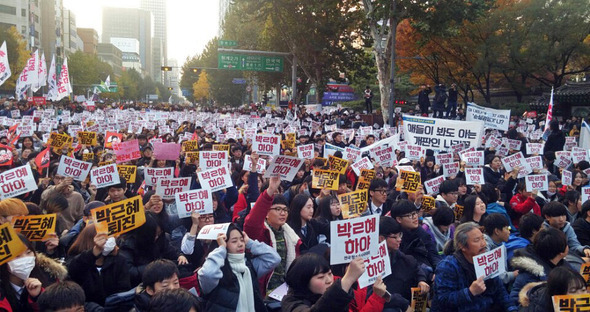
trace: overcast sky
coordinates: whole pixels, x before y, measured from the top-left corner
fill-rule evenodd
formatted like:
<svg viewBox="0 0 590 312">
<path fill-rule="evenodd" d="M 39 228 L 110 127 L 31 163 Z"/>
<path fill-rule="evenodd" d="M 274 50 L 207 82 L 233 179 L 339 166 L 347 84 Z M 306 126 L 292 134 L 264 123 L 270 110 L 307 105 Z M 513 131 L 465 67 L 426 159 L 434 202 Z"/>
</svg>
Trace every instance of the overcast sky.
<svg viewBox="0 0 590 312">
<path fill-rule="evenodd" d="M 218 15 L 219 7 L 218 0 L 166 0 L 167 5 L 168 23 L 168 57 L 177 59 L 180 66 L 184 63 L 187 57 L 191 57 L 202 52 L 208 41 L 217 35 L 218 31 Z M 122 7 L 139 8 L 139 0 L 63 0 L 64 7 L 74 12 L 76 19 L 77 27 L 88 28 L 93 28 L 98 31 L 99 37 L 102 33 L 102 7 Z"/>
</svg>

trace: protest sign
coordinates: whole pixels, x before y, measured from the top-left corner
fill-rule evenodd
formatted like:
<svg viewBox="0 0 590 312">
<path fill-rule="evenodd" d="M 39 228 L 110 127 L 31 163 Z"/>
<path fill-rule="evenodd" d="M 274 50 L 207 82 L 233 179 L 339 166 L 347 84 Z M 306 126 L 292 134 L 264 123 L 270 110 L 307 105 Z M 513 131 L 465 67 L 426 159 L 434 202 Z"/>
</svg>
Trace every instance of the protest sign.
<svg viewBox="0 0 590 312">
<path fill-rule="evenodd" d="M 264 173 L 266 169 L 266 165 L 267 161 L 263 158 L 259 158 L 257 163 L 257 167 L 256 169 L 259 174 L 263 174 Z M 247 171 L 251 171 L 251 166 L 252 164 L 250 155 L 245 155 L 244 158 L 244 163 L 242 169 L 242 170 Z"/>
<path fill-rule="evenodd" d="M 175 199 L 175 194 L 189 190 L 190 186 L 191 179 L 189 176 L 184 178 L 160 179 L 157 180 L 156 185 L 156 194 L 160 196 L 163 200 L 170 200 Z"/>
<path fill-rule="evenodd" d="M 215 144 L 212 146 L 212 150 L 215 151 L 226 151 L 229 155 L 230 149 L 230 145 L 228 144 Z"/>
<path fill-rule="evenodd" d="M 345 148 L 345 152 L 343 154 L 343 158 L 351 162 L 352 163 L 356 162 L 361 156 L 362 154 L 361 150 L 357 148 L 349 146 Z"/>
<path fill-rule="evenodd" d="M 20 239 L 10 223 L 6 223 L 0 225 L 0 266 L 12 260 L 27 250 L 27 247 Z"/>
<path fill-rule="evenodd" d="M 379 215 L 371 215 L 364 217 L 360 217 L 346 220 L 334 221 L 330 223 L 331 240 L 330 257 L 330 264 L 332 265 L 344 263 L 348 263 L 352 260 L 358 257 L 367 257 L 372 254 L 376 254 L 378 249 L 379 243 L 378 239 L 379 233 Z"/>
<path fill-rule="evenodd" d="M 587 151 L 582 149 L 583 150 L 573 150 L 571 153 L 572 159 L 574 164 L 577 164 L 582 161 L 588 161 L 588 155 Z"/>
<path fill-rule="evenodd" d="M 553 311 L 558 312 L 579 312 L 588 311 L 588 307 L 590 306 L 590 294 L 577 294 L 573 295 L 560 295 L 552 296 Z"/>
<path fill-rule="evenodd" d="M 483 276 L 485 281 L 498 276 L 506 271 L 506 250 L 503 244 L 502 246 L 492 250 L 479 255 L 473 256 L 473 261 L 475 269 L 476 277 L 478 278 Z"/>
<path fill-rule="evenodd" d="M 89 162 L 93 162 L 95 157 L 95 154 L 93 153 L 83 153 L 82 156 L 82 161 Z"/>
<path fill-rule="evenodd" d="M 49 238 L 53 235 L 55 235 L 55 229 L 57 218 L 57 214 L 53 213 L 53 214 L 36 215 L 22 216 L 14 216 L 11 221 L 12 225 L 16 232 L 20 233 L 27 237 L 28 241 L 41 241 L 45 240 Z"/>
<path fill-rule="evenodd" d="M 210 190 L 206 189 L 197 189 L 174 194 L 179 218 L 183 218 L 190 217 L 192 212 L 196 212 L 202 215 L 205 214 L 213 214 L 213 203 L 212 194 Z"/>
<path fill-rule="evenodd" d="M 123 135 L 119 133 L 107 131 L 105 137 L 105 148 L 112 149 L 112 145 L 121 143 L 123 139 Z"/>
<path fill-rule="evenodd" d="M 435 198 L 432 196 L 424 195 L 422 198 L 421 208 L 424 214 L 428 213 L 432 210 L 435 209 Z"/>
<path fill-rule="evenodd" d="M 183 152 L 191 152 L 198 151 L 198 141 L 196 140 L 188 140 L 183 142 L 181 147 Z"/>
<path fill-rule="evenodd" d="M 341 158 L 336 157 L 332 155 L 329 155 L 328 163 L 329 163 L 330 170 L 336 171 L 340 174 L 344 174 L 345 173 L 348 166 L 348 161 Z"/>
<path fill-rule="evenodd" d="M 136 180 L 137 166 L 127 165 L 117 165 L 117 170 L 120 177 L 124 178 L 127 183 L 135 183 Z"/>
<path fill-rule="evenodd" d="M 56 149 L 61 149 L 70 146 L 73 141 L 71 137 L 66 134 L 61 134 L 53 132 L 52 132 L 49 137 L 47 144 L 52 147 Z"/>
<path fill-rule="evenodd" d="M 338 190 L 339 182 L 339 172 L 329 170 L 313 169 L 312 174 L 312 188 L 321 189 Z"/>
<path fill-rule="evenodd" d="M 573 179 L 572 172 L 567 170 L 563 170 L 562 173 L 562 185 L 567 186 L 568 186 L 572 185 Z"/>
<path fill-rule="evenodd" d="M 502 140 L 496 137 L 490 137 L 487 141 L 486 139 L 485 147 L 488 148 L 494 148 L 496 149 L 500 147 L 502 143 Z"/>
<path fill-rule="evenodd" d="M 84 145 L 93 146 L 97 145 L 97 133 L 95 132 L 81 131 L 77 133 L 78 139 L 78 143 Z"/>
<path fill-rule="evenodd" d="M 483 172 L 483 168 L 465 168 L 465 174 L 466 184 L 469 185 L 481 185 L 485 184 Z"/>
<path fill-rule="evenodd" d="M 174 143 L 161 143 L 157 142 L 153 143 L 154 153 L 153 152 L 154 157 L 158 160 L 174 160 L 178 159 L 180 153 L 181 145 Z"/>
<path fill-rule="evenodd" d="M 199 161 L 199 152 L 186 152 L 185 155 L 185 163 L 188 164 L 194 164 L 196 165 Z"/>
<path fill-rule="evenodd" d="M 474 121 L 478 120 L 483 122 L 486 129 L 495 129 L 505 131 L 507 131 L 509 126 L 510 120 L 510 116 L 511 110 L 501 110 L 484 107 L 478 105 L 474 103 L 467 103 L 466 116 L 466 121 Z"/>
<path fill-rule="evenodd" d="M 324 158 L 328 158 L 329 155 L 333 155 L 338 151 L 339 151 L 344 154 L 345 150 L 346 149 L 327 143 L 324 144 L 324 149 L 323 156 Z"/>
<path fill-rule="evenodd" d="M 63 155 L 62 154 L 57 171 L 57 174 L 68 177 L 72 177 L 75 181 L 84 181 L 89 173 L 93 163 L 81 161 L 74 158 Z"/>
<path fill-rule="evenodd" d="M 341 206 L 342 215 L 344 219 L 354 218 L 359 216 L 366 210 L 368 203 L 368 190 L 363 189 L 347 193 L 338 195 L 338 200 Z"/>
<path fill-rule="evenodd" d="M 386 241 L 382 241 L 379 245 L 377 254 L 373 255 L 370 255 L 364 259 L 365 265 L 365 270 L 358 280 L 359 288 L 364 288 L 370 285 L 373 285 L 379 276 L 383 279 L 391 274 L 391 266 L 390 261 L 389 254 Z"/>
<path fill-rule="evenodd" d="M 572 164 L 572 155 L 570 151 L 556 151 L 555 154 L 556 158 L 554 162 L 555 165 L 560 168 L 564 169 L 568 167 Z"/>
<path fill-rule="evenodd" d="M 452 163 L 453 161 L 453 154 L 451 153 L 444 153 L 440 154 L 436 154 L 435 156 L 435 160 L 436 164 L 438 164 L 442 167 L 443 165 Z"/>
<path fill-rule="evenodd" d="M 92 184 L 96 185 L 97 188 L 101 188 L 113 185 L 120 184 L 120 178 L 115 164 L 111 164 L 106 166 L 95 168 L 91 170 L 91 180 Z"/>
<path fill-rule="evenodd" d="M 414 160 L 419 161 L 422 159 L 421 158 L 425 157 L 426 149 L 419 145 L 407 144 L 405 148 L 405 156 L 410 160 Z"/>
<path fill-rule="evenodd" d="M 580 273 L 584 279 L 584 280 L 586 283 L 586 289 L 589 289 L 590 287 L 590 263 L 584 263 L 581 265 L 580 272 Z"/>
<path fill-rule="evenodd" d="M 33 136 L 35 129 L 35 125 L 33 124 L 29 124 L 31 125 L 22 125 L 17 128 L 17 132 L 20 137 L 29 137 Z"/>
<path fill-rule="evenodd" d="M 303 159 L 313 159 L 314 157 L 314 145 L 312 144 L 308 144 L 304 145 L 301 145 L 297 146 L 297 148 L 298 158 Z"/>
<path fill-rule="evenodd" d="M 521 140 L 517 140 L 504 138 L 505 143 L 504 145 L 510 149 L 508 150 L 521 150 L 522 142 Z"/>
<path fill-rule="evenodd" d="M 172 179 L 173 177 L 174 168 L 172 167 L 160 168 L 147 167 L 145 168 L 144 169 L 144 179 L 147 187 L 148 186 L 156 186 L 157 180 L 162 178 L 167 179 Z"/>
<path fill-rule="evenodd" d="M 413 172 L 409 171 L 401 170 L 396 182 L 396 189 L 409 193 L 415 193 L 421 185 L 420 172 Z"/>
<path fill-rule="evenodd" d="M 131 198 L 108 205 L 96 208 L 91 210 L 91 214 L 94 221 L 97 225 L 97 232 L 100 233 L 99 228 L 106 228 L 106 234 L 109 236 L 114 236 L 128 232 L 139 227 L 145 223 L 145 213 L 141 196 L 136 196 Z"/>
<path fill-rule="evenodd" d="M 116 160 L 117 164 L 137 159 L 141 158 L 141 153 L 139 149 L 139 144 L 137 139 L 133 139 L 135 140 L 125 141 L 120 143 L 112 146 L 117 146 L 115 149 Z"/>
<path fill-rule="evenodd" d="M 395 156 L 394 150 L 392 146 L 386 147 L 382 147 L 382 146 L 376 150 L 374 154 L 375 160 L 380 166 L 385 167 L 393 167 L 397 165 L 398 164 L 397 160 Z"/>
<path fill-rule="evenodd" d="M 252 152 L 256 152 L 257 154 L 262 155 L 274 156 L 280 154 L 280 136 L 274 135 L 269 135 L 257 134 L 254 136 L 254 140 L 252 144 Z"/>
<path fill-rule="evenodd" d="M 587 187 L 582 187 L 581 192 L 581 199 L 582 203 L 584 203 L 588 200 L 590 199 L 590 187 L 586 186 Z"/>
<path fill-rule="evenodd" d="M 460 154 L 460 156 L 461 160 L 465 162 L 467 166 L 473 166 L 475 167 L 484 165 L 484 151 L 469 151 L 471 152 L 467 152 Z"/>
<path fill-rule="evenodd" d="M 12 166 L 14 153 L 13 155 L 13 148 L 10 148 L 12 147 L 1 144 L 0 145 L 0 166 Z"/>
<path fill-rule="evenodd" d="M 288 291 L 288 286 L 286 282 L 285 282 L 273 290 L 268 296 L 269 297 L 274 299 L 280 302 L 287 293 Z"/>
<path fill-rule="evenodd" d="M 537 175 L 529 175 L 525 176 L 526 188 L 527 192 L 531 192 L 534 190 L 543 191 L 547 191 L 548 189 L 548 176 L 545 174 L 541 174 Z"/>
<path fill-rule="evenodd" d="M 518 152 L 518 153 L 505 157 L 504 156 L 501 160 L 503 164 L 506 171 L 508 172 L 512 171 L 514 167 L 524 167 L 526 162 L 522 153 L 523 152 Z"/>
<path fill-rule="evenodd" d="M 422 293 L 420 287 L 412 287 L 411 290 L 411 311 L 416 312 L 426 312 L 428 300 L 428 293 Z"/>
<path fill-rule="evenodd" d="M 356 190 L 368 190 L 370 185 L 371 181 L 375 178 L 376 174 L 375 170 L 369 169 L 362 169 L 357 183 Z"/>
<path fill-rule="evenodd" d="M 438 194 L 440 185 L 443 181 L 444 183 L 445 177 L 443 176 L 438 176 L 434 178 L 426 181 L 424 183 L 426 190 L 427 195 L 428 194 Z"/>
<path fill-rule="evenodd" d="M 215 241 L 217 238 L 218 234 L 223 233 L 221 234 L 226 234 L 229 227 L 230 223 L 223 223 L 219 224 L 213 224 L 204 226 L 199 232 L 197 236 L 197 239 L 202 240 L 211 240 Z"/>
<path fill-rule="evenodd" d="M 452 146 L 463 144 L 467 147 L 473 146 L 478 147 L 480 146 L 483 129 L 483 123 L 479 121 L 462 121 L 441 119 L 403 115 L 403 131 L 406 139 L 410 144 L 417 145 L 437 151 L 444 150 L 450 150 Z"/>
<path fill-rule="evenodd" d="M 354 172 L 357 176 L 359 175 L 361 170 L 364 169 L 373 169 L 374 167 L 368 157 L 363 157 L 362 159 L 352 164 L 351 167 Z"/>
<path fill-rule="evenodd" d="M 303 164 L 303 160 L 294 157 L 281 155 L 274 158 L 269 167 L 266 171 L 263 177 L 265 178 L 269 178 L 272 176 L 280 176 L 282 180 L 291 182 Z"/>
<path fill-rule="evenodd" d="M 233 183 L 227 166 L 207 170 L 198 172 L 197 175 L 202 188 L 211 190 L 213 192 L 231 187 Z"/>
<path fill-rule="evenodd" d="M 455 176 L 459 173 L 460 169 L 460 163 L 458 162 L 455 162 L 451 163 L 443 165 L 443 176 L 446 178 Z"/>
<path fill-rule="evenodd" d="M 543 143 L 527 143 L 526 146 L 526 151 L 528 155 L 543 155 L 544 145 Z"/>
<path fill-rule="evenodd" d="M 455 220 L 460 220 L 462 218 L 464 210 L 464 206 L 456 204 L 455 205 L 454 211 L 455 215 Z"/>
<path fill-rule="evenodd" d="M 0 200 L 13 197 L 29 192 L 34 191 L 38 189 L 37 183 L 35 181 L 33 173 L 31 168 L 29 164 L 12 169 L 0 173 Z"/>
<path fill-rule="evenodd" d="M 228 167 L 228 153 L 225 151 L 199 151 L 199 167 L 201 170 L 205 170 L 213 168 L 224 167 Z"/>
</svg>

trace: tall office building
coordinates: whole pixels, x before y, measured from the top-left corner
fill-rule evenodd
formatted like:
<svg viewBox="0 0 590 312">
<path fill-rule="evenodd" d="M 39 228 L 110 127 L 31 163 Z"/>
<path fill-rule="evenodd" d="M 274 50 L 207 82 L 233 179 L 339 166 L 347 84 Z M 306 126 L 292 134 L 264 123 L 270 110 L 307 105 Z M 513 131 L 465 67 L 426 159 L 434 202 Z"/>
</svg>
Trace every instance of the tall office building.
<svg viewBox="0 0 590 312">
<path fill-rule="evenodd" d="M 140 0 L 140 8 L 150 11 L 152 14 L 153 18 L 152 59 L 152 70 L 153 74 L 152 76 L 156 82 L 163 82 L 163 74 L 161 71 L 161 66 L 166 65 L 164 61 L 168 59 L 167 48 L 167 13 L 166 0 Z"/>
<path fill-rule="evenodd" d="M 64 32 L 63 36 L 64 44 L 63 44 L 66 55 L 70 54 L 83 49 L 83 42 L 79 36 L 78 36 L 75 16 L 73 12 L 64 8 L 63 13 L 63 22 Z"/>
<path fill-rule="evenodd" d="M 53 54 L 55 54 L 57 63 L 60 63 L 65 55 L 63 40 L 64 31 L 63 18 L 63 0 L 40 0 L 41 10 L 41 19 L 42 29 L 44 30 L 41 42 L 42 49 L 46 56 L 46 60 L 50 62 Z"/>
<path fill-rule="evenodd" d="M 103 12 L 102 35 L 101 39 L 103 43 L 111 43 L 111 38 L 130 38 L 139 40 L 139 54 L 142 67 L 143 73 L 154 77 L 154 73 L 152 63 L 152 39 L 153 35 L 152 20 L 152 15 L 150 11 L 142 9 L 130 8 L 122 8 L 104 7 Z M 161 72 L 158 70 L 157 75 Z"/>
<path fill-rule="evenodd" d="M 0 27 L 4 27 L 8 28 L 14 26 L 27 42 L 27 48 L 33 50 L 32 48 L 39 48 L 42 33 L 41 20 L 41 13 L 39 5 L 39 0 L 31 0 L 27 1 L 19 0 L 0 0 Z"/>
<path fill-rule="evenodd" d="M 97 49 L 99 36 L 96 30 L 91 28 L 77 28 L 78 37 L 79 36 L 83 43 L 83 52 L 89 54 L 97 54 Z"/>
</svg>

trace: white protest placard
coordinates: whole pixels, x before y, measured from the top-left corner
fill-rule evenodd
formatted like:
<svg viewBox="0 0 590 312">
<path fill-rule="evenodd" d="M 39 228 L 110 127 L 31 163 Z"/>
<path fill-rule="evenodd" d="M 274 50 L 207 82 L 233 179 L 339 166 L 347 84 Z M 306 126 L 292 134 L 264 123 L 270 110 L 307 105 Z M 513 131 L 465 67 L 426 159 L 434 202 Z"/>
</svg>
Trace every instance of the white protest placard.
<svg viewBox="0 0 590 312">
<path fill-rule="evenodd" d="M 485 280 L 493 278 L 498 276 L 506 271 L 506 250 L 504 244 L 502 246 L 492 250 L 479 255 L 473 257 L 473 262 L 475 269 L 476 277 L 478 278 L 483 276 Z"/>
<path fill-rule="evenodd" d="M 571 153 L 572 159 L 574 164 L 577 164 L 582 161 L 588 161 L 588 154 L 586 150 L 580 149 L 582 150 L 573 150 Z"/>
<path fill-rule="evenodd" d="M 451 163 L 443 165 L 443 176 L 446 178 L 450 177 L 455 176 L 459 173 L 460 167 L 460 163 L 458 162 L 454 162 L 452 163 Z"/>
<path fill-rule="evenodd" d="M 529 175 L 525 176 L 526 188 L 527 192 L 531 192 L 534 190 L 543 191 L 547 191 L 548 189 L 548 176 L 545 174 L 540 174 L 536 175 Z"/>
<path fill-rule="evenodd" d="M 173 177 L 174 168 L 171 167 L 161 168 L 146 167 L 144 170 L 144 180 L 146 184 L 146 186 L 156 186 L 157 180 L 162 178 L 167 179 L 172 179 Z"/>
<path fill-rule="evenodd" d="M 509 126 L 511 110 L 501 110 L 484 107 L 477 105 L 474 103 L 467 103 L 466 116 L 466 121 L 473 121 L 478 120 L 483 122 L 485 128 L 490 129 L 495 129 L 500 130 L 507 131 Z"/>
<path fill-rule="evenodd" d="M 467 166 L 473 166 L 475 167 L 484 165 L 484 151 L 471 151 L 460 154 L 461 160 L 465 162 Z"/>
<path fill-rule="evenodd" d="M 452 147 L 461 144 L 465 144 L 465 147 L 480 147 L 483 130 L 483 123 L 479 121 L 465 121 L 451 120 L 432 118 L 403 115 L 403 130 L 406 140 L 411 144 L 420 146 L 437 151 L 446 150 L 451 150 Z"/>
<path fill-rule="evenodd" d="M 379 242 L 379 215 L 371 215 L 369 216 L 331 222 L 330 225 L 331 240 L 330 257 L 330 264 L 332 265 L 344 263 L 348 263 L 352 260 L 358 257 L 366 258 L 377 253 Z"/>
<path fill-rule="evenodd" d="M 525 162 L 529 165 L 531 169 L 535 170 L 539 170 L 543 169 L 543 161 L 541 156 L 534 156 L 526 158 L 525 157 Z"/>
<path fill-rule="evenodd" d="M 18 127 L 17 130 L 18 134 L 22 137 L 29 137 L 33 136 L 35 129 L 35 125 L 33 124 L 29 124 L 31 125 L 23 125 Z"/>
<path fill-rule="evenodd" d="M 581 197 L 582 203 L 584 203 L 588 200 L 590 199 L 590 186 L 585 186 L 587 187 L 582 187 L 581 192 Z"/>
<path fill-rule="evenodd" d="M 566 168 L 570 165 L 572 164 L 571 153 L 570 151 L 556 151 L 555 154 L 556 158 L 554 162 L 554 163 L 557 167 L 565 169 Z"/>
<path fill-rule="evenodd" d="M 350 147 L 350 146 L 345 148 L 345 152 L 343 154 L 343 159 L 347 159 L 348 160 L 352 163 L 356 162 L 359 158 L 361 158 L 362 153 L 360 149 L 354 147 Z"/>
<path fill-rule="evenodd" d="M 526 146 L 526 151 L 528 155 L 535 155 L 535 154 L 539 155 L 543 155 L 544 145 L 543 143 L 527 143 Z"/>
<path fill-rule="evenodd" d="M 314 154 L 314 144 L 308 144 L 304 145 L 301 145 L 297 146 L 297 148 L 298 158 L 303 159 L 313 159 L 315 155 Z"/>
<path fill-rule="evenodd" d="M 383 279 L 391 274 L 391 267 L 388 249 L 387 248 L 387 243 L 385 240 L 379 244 L 379 245 L 377 254 L 368 256 L 364 259 L 365 265 L 365 270 L 358 280 L 359 288 L 364 288 L 370 285 L 373 285 L 380 275 Z"/>
<path fill-rule="evenodd" d="M 324 148 L 323 157 L 328 159 L 329 155 L 333 155 L 338 151 L 339 151 L 344 154 L 345 150 L 346 149 L 327 143 L 324 144 Z"/>
<path fill-rule="evenodd" d="M 280 154 L 280 136 L 268 134 L 269 135 L 259 134 L 255 134 L 254 139 L 252 145 L 252 151 L 257 153 L 261 155 L 275 156 Z"/>
<path fill-rule="evenodd" d="M 157 180 L 155 193 L 165 200 L 170 200 L 175 199 L 175 194 L 177 193 L 184 192 L 190 189 L 190 185 L 191 179 L 190 177 L 186 177 L 182 178 L 162 179 Z"/>
<path fill-rule="evenodd" d="M 262 174 L 263 174 L 266 169 L 266 166 L 267 162 L 265 159 L 259 158 L 257 164 L 257 173 Z M 243 170 L 247 171 L 251 171 L 251 163 L 252 165 L 251 156 L 249 155 L 245 155 L 244 158 L 244 163 L 242 169 Z"/>
<path fill-rule="evenodd" d="M 573 179 L 572 171 L 564 170 L 562 172 L 562 185 L 568 186 L 572 185 Z"/>
<path fill-rule="evenodd" d="M 0 173 L 0 200 L 1 200 L 13 197 L 29 192 L 34 191 L 38 189 L 32 170 L 28 162 L 26 165 L 11 169 L 4 172 Z"/>
<path fill-rule="evenodd" d="M 419 145 L 407 144 L 405 148 L 405 156 L 410 160 L 415 160 L 420 161 L 421 158 L 425 157 L 426 151 L 426 149 Z"/>
<path fill-rule="evenodd" d="M 183 218 L 190 217 L 192 212 L 196 212 L 202 215 L 205 214 L 213 214 L 213 205 L 212 194 L 210 190 L 206 189 L 197 189 L 174 194 L 175 200 L 179 218 Z"/>
<path fill-rule="evenodd" d="M 57 174 L 67 177 L 71 177 L 77 181 L 84 181 L 88 175 L 92 167 L 92 163 L 88 162 L 81 161 L 64 155 L 61 155 L 60 162 L 57 170 Z"/>
<path fill-rule="evenodd" d="M 96 185 L 97 188 L 101 188 L 109 186 L 118 184 L 120 183 L 120 179 L 116 164 L 108 165 L 92 169 L 91 172 L 91 180 L 92 184 Z"/>
<path fill-rule="evenodd" d="M 442 165 L 449 164 L 453 162 L 453 154 L 451 153 L 438 153 L 440 154 L 436 154 L 435 157 L 436 164 L 439 164 L 442 168 Z"/>
<path fill-rule="evenodd" d="M 209 189 L 213 192 L 231 187 L 233 184 L 228 168 L 227 167 L 221 167 L 199 172 L 197 173 L 198 179 L 203 189 Z"/>
<path fill-rule="evenodd" d="M 267 296 L 274 299 L 280 302 L 287 293 L 288 291 L 288 286 L 286 282 L 277 287 Z"/>
<path fill-rule="evenodd" d="M 357 176 L 360 176 L 360 173 L 362 169 L 373 169 L 374 167 L 372 163 L 369 159 L 368 157 L 363 157 L 362 159 L 356 162 L 351 165 L 352 170 L 354 171 Z"/>
<path fill-rule="evenodd" d="M 465 176 L 466 184 L 469 185 L 481 185 L 485 184 L 485 182 L 483 172 L 483 168 L 465 168 Z"/>
<path fill-rule="evenodd" d="M 199 151 L 199 167 L 202 170 L 207 170 L 212 168 L 223 167 L 228 167 L 228 151 Z"/>
<path fill-rule="evenodd" d="M 213 224 L 204 226 L 199 232 L 197 236 L 197 239 L 202 240 L 216 240 L 219 233 L 226 234 L 229 227 L 231 223 L 223 223 L 219 224 Z"/>
<path fill-rule="evenodd" d="M 520 150 L 522 145 L 522 141 L 521 140 L 517 140 L 504 138 L 505 142 L 505 144 L 503 144 L 511 150 Z"/>
<path fill-rule="evenodd" d="M 275 176 L 280 176 L 282 180 L 291 182 L 303 164 L 303 160 L 295 157 L 280 155 L 274 159 L 271 163 L 269 167 L 266 171 L 263 177 L 268 178 Z"/>
<path fill-rule="evenodd" d="M 490 137 L 487 141 L 486 139 L 485 147 L 488 148 L 492 148 L 490 147 L 497 148 L 502 145 L 502 140 L 496 137 Z"/>
<path fill-rule="evenodd" d="M 425 180 L 424 184 L 427 194 L 438 194 L 440 185 L 445 180 L 445 176 L 438 176 L 434 178 L 426 181 Z"/>
<path fill-rule="evenodd" d="M 393 167 L 397 165 L 397 159 L 395 158 L 395 154 L 392 146 L 391 146 L 384 148 L 385 147 L 380 147 L 379 149 L 375 151 L 375 159 L 378 164 L 383 167 Z"/>
<path fill-rule="evenodd" d="M 508 155 L 509 149 L 507 147 L 503 146 L 499 146 L 496 150 L 495 155 L 504 157 Z"/>
<path fill-rule="evenodd" d="M 518 153 L 510 155 L 511 156 L 503 157 L 501 160 L 504 166 L 505 170 L 509 172 L 513 170 L 514 167 L 523 167 L 525 163 L 524 154 L 523 156 L 522 152 L 518 152 Z"/>
</svg>

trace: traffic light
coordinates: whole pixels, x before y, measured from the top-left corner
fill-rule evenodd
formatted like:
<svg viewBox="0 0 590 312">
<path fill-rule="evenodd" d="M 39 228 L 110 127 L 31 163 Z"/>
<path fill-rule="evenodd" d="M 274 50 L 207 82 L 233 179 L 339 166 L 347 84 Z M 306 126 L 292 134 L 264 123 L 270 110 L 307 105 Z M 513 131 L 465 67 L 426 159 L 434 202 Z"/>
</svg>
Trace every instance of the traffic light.
<svg viewBox="0 0 590 312">
<path fill-rule="evenodd" d="M 163 71 L 171 71 L 172 69 L 172 67 L 170 66 L 162 66 L 161 69 Z"/>
<path fill-rule="evenodd" d="M 174 89 L 172 87 L 168 87 L 168 90 L 172 91 Z"/>
<path fill-rule="evenodd" d="M 191 68 L 192 72 L 198 74 L 200 74 L 201 69 L 195 68 Z"/>
</svg>

